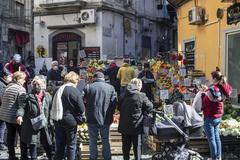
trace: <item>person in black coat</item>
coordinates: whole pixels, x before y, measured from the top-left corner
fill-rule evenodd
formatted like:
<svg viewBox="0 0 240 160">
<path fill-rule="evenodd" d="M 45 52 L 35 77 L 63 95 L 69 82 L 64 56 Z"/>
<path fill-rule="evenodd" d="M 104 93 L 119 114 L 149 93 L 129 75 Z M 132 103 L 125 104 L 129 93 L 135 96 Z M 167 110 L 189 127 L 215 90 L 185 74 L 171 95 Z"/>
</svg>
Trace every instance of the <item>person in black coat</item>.
<svg viewBox="0 0 240 160">
<path fill-rule="evenodd" d="M 145 94 L 145 93 L 140 92 L 140 91 L 142 87 L 142 81 L 139 79 L 135 78 L 130 81 L 130 82 L 124 94 L 120 96 L 119 103 L 120 116 L 120 120 L 118 130 L 122 135 L 122 150 L 123 152 L 124 160 L 129 160 L 129 155 L 132 143 L 134 152 L 135 160 L 140 160 L 141 156 L 141 135 L 143 132 L 143 113 L 149 113 L 153 110 L 153 105 L 149 100 Z"/>
<path fill-rule="evenodd" d="M 52 64 L 52 68 L 48 71 L 47 76 L 47 83 L 51 82 L 49 81 L 53 81 L 55 82 L 60 81 L 62 80 L 61 73 L 61 69 L 59 69 L 58 63 L 57 61 L 53 61 Z"/>
<path fill-rule="evenodd" d="M 102 72 L 96 72 L 93 77 L 94 81 L 94 83 L 87 85 L 85 89 L 84 89 L 86 104 L 86 112 L 88 128 L 90 139 L 90 159 L 93 160 L 97 160 L 98 156 L 97 143 L 99 132 L 100 130 L 101 140 L 102 138 L 103 152 L 103 156 L 105 160 L 111 160 L 111 151 L 110 147 L 109 138 L 110 126 L 113 121 L 113 114 L 114 114 L 117 103 L 117 96 L 113 86 L 110 85 L 106 83 L 105 84 L 104 75 Z"/>
<path fill-rule="evenodd" d="M 84 118 L 84 114 L 85 108 L 83 101 L 82 96 L 78 89 L 76 88 L 79 81 L 79 76 L 74 72 L 69 72 L 64 78 L 64 80 L 65 84 L 58 89 L 54 96 L 52 108 L 51 112 L 51 116 L 54 121 L 55 125 L 56 141 L 56 148 L 57 148 L 55 156 L 55 160 L 62 160 L 64 157 L 65 151 L 65 147 L 66 149 L 66 156 L 68 160 L 75 160 L 76 147 L 77 143 L 77 125 L 83 121 L 80 122 L 79 120 Z"/>
<path fill-rule="evenodd" d="M 152 87 L 154 87 L 154 85 L 155 81 L 154 76 L 150 70 L 150 66 L 149 63 L 145 63 L 144 65 L 144 69 L 143 71 L 139 73 L 138 78 L 141 79 L 143 84 L 142 87 L 141 91 L 144 92 L 149 99 L 150 100 L 153 102 L 154 100 L 153 92 L 152 91 Z"/>
<path fill-rule="evenodd" d="M 22 149 L 23 153 L 22 154 L 24 158 L 22 158 L 23 160 L 27 159 L 28 155 L 28 149 L 29 147 L 29 151 L 31 159 L 32 160 L 37 160 L 37 150 L 38 136 L 40 133 L 40 141 L 44 148 L 46 152 L 48 159 L 51 160 L 52 158 L 52 140 L 49 128 L 53 124 L 51 121 L 50 115 L 50 111 L 52 103 L 52 99 L 51 95 L 43 90 L 46 88 L 46 83 L 44 79 L 38 76 L 35 76 L 32 82 L 32 91 L 31 93 L 26 95 L 26 105 L 21 105 L 17 111 L 18 123 L 18 124 L 22 126 L 21 133 Z M 35 130 L 31 122 L 31 119 L 38 117 L 42 112 L 46 118 L 47 122 L 45 126 L 39 130 Z M 19 122 L 19 118 L 21 119 Z"/>
<path fill-rule="evenodd" d="M 116 93 L 117 91 L 118 97 L 120 94 L 120 82 L 118 78 L 117 80 L 117 76 L 119 68 L 116 64 L 117 63 L 113 62 L 109 65 L 111 66 L 105 71 L 105 75 L 107 75 L 109 77 L 110 83 L 115 89 Z"/>
</svg>

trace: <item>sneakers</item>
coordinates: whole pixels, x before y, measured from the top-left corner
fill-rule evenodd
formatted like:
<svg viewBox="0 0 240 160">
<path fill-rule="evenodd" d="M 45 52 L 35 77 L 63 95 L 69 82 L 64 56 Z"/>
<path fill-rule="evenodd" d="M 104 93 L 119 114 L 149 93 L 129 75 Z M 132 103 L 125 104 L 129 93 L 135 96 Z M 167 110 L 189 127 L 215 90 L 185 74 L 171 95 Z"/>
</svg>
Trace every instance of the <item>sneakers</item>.
<svg viewBox="0 0 240 160">
<path fill-rule="evenodd" d="M 2 151 L 6 151 L 7 149 L 6 145 L 2 144 L 0 144 L 0 150 Z"/>
</svg>

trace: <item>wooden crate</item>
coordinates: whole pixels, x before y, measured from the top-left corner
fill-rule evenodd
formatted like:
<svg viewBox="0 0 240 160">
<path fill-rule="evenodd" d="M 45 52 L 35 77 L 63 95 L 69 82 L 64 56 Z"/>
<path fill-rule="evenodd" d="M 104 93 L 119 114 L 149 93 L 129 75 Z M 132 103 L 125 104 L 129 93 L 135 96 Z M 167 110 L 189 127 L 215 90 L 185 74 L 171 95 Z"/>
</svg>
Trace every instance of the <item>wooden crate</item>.
<svg viewBox="0 0 240 160">
<path fill-rule="evenodd" d="M 118 132 L 117 127 L 118 126 L 112 126 L 110 129 L 110 140 L 111 152 L 113 156 L 122 155 L 122 141 L 121 134 Z M 80 146 L 81 158 L 83 160 L 85 160 L 89 159 L 90 152 L 89 151 L 89 145 L 87 144 L 82 144 L 84 145 Z M 99 155 L 98 159 L 102 160 L 103 159 L 102 152 L 102 146 L 100 143 L 98 146 L 98 155 Z M 134 152 L 131 152 L 131 156 L 133 153 Z"/>
</svg>

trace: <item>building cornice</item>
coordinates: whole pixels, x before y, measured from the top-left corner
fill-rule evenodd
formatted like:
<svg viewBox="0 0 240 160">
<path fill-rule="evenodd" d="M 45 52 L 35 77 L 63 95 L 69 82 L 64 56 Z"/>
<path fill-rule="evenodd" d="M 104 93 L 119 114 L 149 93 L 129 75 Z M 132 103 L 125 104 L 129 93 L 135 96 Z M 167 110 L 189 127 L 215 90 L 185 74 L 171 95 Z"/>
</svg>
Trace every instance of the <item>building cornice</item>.
<svg viewBox="0 0 240 160">
<path fill-rule="evenodd" d="M 96 9 L 96 11 L 109 11 L 117 13 L 124 16 L 125 17 L 144 18 L 149 19 L 149 20 L 161 23 L 162 21 L 162 19 L 155 16 L 150 16 L 139 14 L 133 9 L 131 8 L 125 8 L 120 5 L 115 5 L 105 2 L 95 2 L 91 3 L 86 4 L 88 5 L 82 6 L 75 6 L 60 8 L 53 8 L 49 9 L 43 8 L 35 8 L 34 11 L 34 16 L 42 16 L 55 15 L 70 14 L 79 13 L 81 9 Z M 165 20 L 164 21 L 165 23 Z"/>
<path fill-rule="evenodd" d="M 191 0 L 168 0 L 168 1 L 170 4 L 171 5 L 175 8 L 181 7 L 181 6 L 190 1 Z"/>
</svg>

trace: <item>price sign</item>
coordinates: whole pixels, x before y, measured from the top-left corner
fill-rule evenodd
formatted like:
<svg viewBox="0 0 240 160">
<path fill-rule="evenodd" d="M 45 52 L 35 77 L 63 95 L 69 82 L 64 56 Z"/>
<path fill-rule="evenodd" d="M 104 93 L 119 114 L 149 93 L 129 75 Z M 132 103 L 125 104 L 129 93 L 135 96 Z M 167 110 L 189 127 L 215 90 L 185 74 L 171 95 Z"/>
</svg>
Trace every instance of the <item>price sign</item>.
<svg viewBox="0 0 240 160">
<path fill-rule="evenodd" d="M 168 90 L 160 90 L 160 98 L 164 100 L 169 99 L 169 94 Z"/>
<path fill-rule="evenodd" d="M 190 93 L 185 93 L 184 96 L 184 100 L 190 100 L 192 98 L 192 94 Z"/>
<path fill-rule="evenodd" d="M 186 69 L 184 68 L 180 68 L 179 73 L 182 77 L 185 77 L 187 74 Z"/>
<path fill-rule="evenodd" d="M 80 50 L 79 53 L 79 58 L 85 58 L 86 56 L 85 50 Z"/>
<path fill-rule="evenodd" d="M 178 81 L 177 78 L 173 76 L 171 79 L 172 84 L 176 85 L 177 83 L 178 85 Z"/>
<path fill-rule="evenodd" d="M 238 97 L 238 93 L 237 89 L 232 89 L 232 92 L 230 96 L 232 98 L 237 98 Z"/>
<path fill-rule="evenodd" d="M 172 71 L 169 71 L 168 73 L 168 77 L 171 77 L 172 79 L 173 75 Z"/>
<path fill-rule="evenodd" d="M 191 84 L 191 79 L 187 78 L 184 78 L 184 86 L 189 87 L 193 84 Z"/>
</svg>

